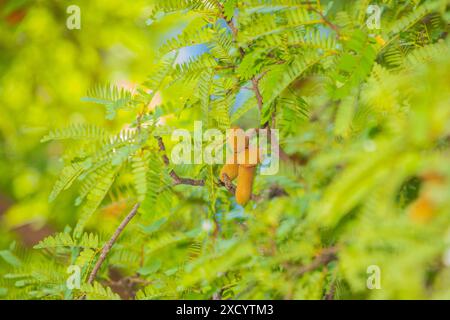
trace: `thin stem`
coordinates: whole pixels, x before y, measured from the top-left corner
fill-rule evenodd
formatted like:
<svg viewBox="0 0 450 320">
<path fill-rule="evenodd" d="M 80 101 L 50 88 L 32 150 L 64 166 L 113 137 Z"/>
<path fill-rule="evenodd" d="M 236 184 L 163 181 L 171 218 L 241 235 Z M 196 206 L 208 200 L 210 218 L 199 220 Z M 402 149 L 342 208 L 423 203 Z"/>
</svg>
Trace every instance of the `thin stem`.
<svg viewBox="0 0 450 320">
<path fill-rule="evenodd" d="M 169 173 L 174 182 L 174 185 L 180 185 L 185 184 L 183 185 L 199 186 L 203 186 L 205 185 L 205 181 L 201 179 L 195 179 L 179 177 L 175 171 L 171 170 Z M 161 137 L 157 136 L 158 137 L 154 137 L 157 139 L 160 151 L 163 152 L 162 158 L 165 165 L 167 166 L 171 165 L 168 157 L 166 153 L 166 149 L 163 141 Z"/>
<path fill-rule="evenodd" d="M 255 95 L 260 113 L 262 112 L 263 102 L 263 98 L 260 92 L 259 85 L 259 78 L 255 77 L 253 77 L 252 80 L 252 88 L 255 94 Z"/>
<path fill-rule="evenodd" d="M 331 247 L 323 250 L 320 255 L 317 256 L 309 265 L 303 266 L 295 272 L 295 276 L 300 276 L 306 273 L 317 269 L 322 266 L 326 265 L 330 262 L 337 259 L 337 255 L 338 248 L 336 247 Z"/>
<path fill-rule="evenodd" d="M 228 191 L 234 195 L 236 192 L 236 187 L 231 181 L 227 174 L 223 174 L 223 182 L 222 182 L 225 187 Z"/>
<path fill-rule="evenodd" d="M 96 276 L 108 254 L 111 249 L 123 230 L 131 220 L 137 213 L 140 205 L 140 203 L 136 203 L 130 212 L 124 219 L 116 230 L 113 235 L 103 248 L 100 256 L 91 273 L 89 277 L 88 282 L 90 284 L 95 280 Z"/>
<path fill-rule="evenodd" d="M 316 9 L 312 7 L 309 7 L 308 9 L 318 14 L 326 25 L 327 25 L 336 32 L 337 36 L 340 37 L 340 31 L 338 26 L 329 21 L 321 11 Z"/>
<path fill-rule="evenodd" d="M 325 295 L 324 299 L 327 300 L 334 300 L 334 298 L 336 290 L 336 284 L 337 283 L 333 282 L 330 287 L 330 288 L 329 292 Z"/>
</svg>

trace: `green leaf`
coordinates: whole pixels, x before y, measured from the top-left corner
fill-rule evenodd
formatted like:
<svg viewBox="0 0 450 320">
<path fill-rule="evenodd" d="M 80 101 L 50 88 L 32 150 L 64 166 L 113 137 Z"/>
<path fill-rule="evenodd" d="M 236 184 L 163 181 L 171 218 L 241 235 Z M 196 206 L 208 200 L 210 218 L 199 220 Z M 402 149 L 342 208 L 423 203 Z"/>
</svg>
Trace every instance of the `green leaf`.
<svg viewBox="0 0 450 320">
<path fill-rule="evenodd" d="M 161 267 L 162 263 L 161 260 L 153 260 L 149 263 L 148 263 L 143 267 L 139 269 L 138 268 L 138 273 L 144 276 L 147 276 L 158 271 Z"/>
<path fill-rule="evenodd" d="M 151 234 L 157 231 L 166 223 L 168 219 L 167 217 L 164 217 L 147 226 L 141 226 L 141 229 L 147 234 Z"/>
<path fill-rule="evenodd" d="M 103 85 L 99 85 L 93 88 L 88 92 L 88 96 L 81 99 L 81 101 L 86 102 L 90 102 L 104 105 L 106 109 L 106 118 L 110 120 L 114 119 L 116 115 L 117 110 L 122 108 L 128 106 L 132 99 L 132 93 L 128 91 L 123 88 L 119 89 L 119 87 L 108 84 Z"/>
<path fill-rule="evenodd" d="M 7 250 L 4 250 L 0 251 L 0 257 L 1 257 L 9 264 L 14 267 L 18 267 L 22 264 L 19 258 L 16 257 L 11 251 Z"/>
</svg>

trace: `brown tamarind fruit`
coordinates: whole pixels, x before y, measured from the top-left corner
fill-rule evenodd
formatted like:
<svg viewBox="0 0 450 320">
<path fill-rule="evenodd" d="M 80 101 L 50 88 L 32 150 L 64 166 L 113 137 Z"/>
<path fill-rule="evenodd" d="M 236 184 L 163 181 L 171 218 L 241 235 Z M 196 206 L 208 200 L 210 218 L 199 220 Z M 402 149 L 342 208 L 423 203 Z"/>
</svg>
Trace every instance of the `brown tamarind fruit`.
<svg viewBox="0 0 450 320">
<path fill-rule="evenodd" d="M 220 172 L 220 180 L 223 181 L 224 181 L 224 174 L 225 174 L 229 177 L 230 181 L 234 180 L 238 175 L 238 172 L 239 166 L 237 163 L 234 163 L 230 164 L 225 164 L 222 168 Z"/>
<path fill-rule="evenodd" d="M 256 170 L 256 166 L 245 166 L 239 165 L 238 176 L 236 191 L 236 202 L 242 206 L 246 205 L 250 198 L 252 193 L 253 183 L 255 175 Z"/>
<path fill-rule="evenodd" d="M 230 145 L 234 152 L 233 163 L 228 163 L 223 166 L 220 172 L 220 180 L 224 181 L 224 177 L 225 173 L 229 177 L 230 181 L 237 177 L 237 183 L 235 195 L 237 203 L 243 206 L 247 204 L 251 197 L 257 164 L 261 162 L 260 156 L 258 147 L 250 146 L 250 137 L 245 135 L 246 134 L 242 131 L 235 132 L 240 128 L 232 128 L 235 134 L 227 137 L 227 143 Z M 244 144 L 239 145 L 238 142 L 244 138 Z"/>
<path fill-rule="evenodd" d="M 248 148 L 241 153 L 244 157 L 244 161 L 239 163 L 238 176 L 236 191 L 236 202 L 239 204 L 244 206 L 250 200 L 252 192 L 253 186 L 253 182 L 255 177 L 256 169 L 257 164 L 260 162 L 259 152 L 258 148 Z"/>
<path fill-rule="evenodd" d="M 231 181 L 235 179 L 237 177 L 238 173 L 238 168 L 239 166 L 237 160 L 238 156 L 239 155 L 235 152 L 231 163 L 225 163 L 220 172 L 219 177 L 221 181 L 224 181 L 224 175 L 226 174 L 230 180 Z"/>
</svg>

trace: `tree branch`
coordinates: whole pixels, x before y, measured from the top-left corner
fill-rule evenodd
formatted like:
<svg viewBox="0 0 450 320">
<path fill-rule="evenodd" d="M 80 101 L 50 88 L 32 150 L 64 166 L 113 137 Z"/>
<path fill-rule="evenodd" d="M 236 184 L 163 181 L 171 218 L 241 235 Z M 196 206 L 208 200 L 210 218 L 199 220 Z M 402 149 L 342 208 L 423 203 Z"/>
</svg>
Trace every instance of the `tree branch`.
<svg viewBox="0 0 450 320">
<path fill-rule="evenodd" d="M 174 170 L 170 170 L 169 174 L 172 178 L 174 182 L 174 185 L 182 185 L 180 184 L 195 186 L 203 186 L 205 185 L 205 181 L 201 179 L 196 180 L 196 179 L 187 178 L 179 177 Z M 166 153 L 166 150 L 162 137 L 158 136 L 154 138 L 156 138 L 157 139 L 160 151 L 163 152 L 162 158 L 165 165 L 167 166 L 171 165 L 168 157 Z"/>
<path fill-rule="evenodd" d="M 257 98 L 257 103 L 260 113 L 262 112 L 263 102 L 263 98 L 260 92 L 259 87 L 259 78 L 257 78 L 256 76 L 252 78 L 252 88 L 255 94 L 256 100 Z"/>
<path fill-rule="evenodd" d="M 231 181 L 227 174 L 223 174 L 223 181 L 220 181 L 220 184 L 224 186 L 230 193 L 235 194 L 236 190 L 236 188 L 232 182 Z"/>
<path fill-rule="evenodd" d="M 312 7 L 309 7 L 308 9 L 318 14 L 321 18 L 323 22 L 327 25 L 333 30 L 335 31 L 339 39 L 340 35 L 340 30 L 338 26 L 329 21 L 321 11 L 316 9 Z"/>
<path fill-rule="evenodd" d="M 331 247 L 323 250 L 322 251 L 320 255 L 319 255 L 308 265 L 303 266 L 295 272 L 294 273 L 295 276 L 300 276 L 306 273 L 317 269 L 322 266 L 327 265 L 328 263 L 337 259 L 337 255 L 338 248 L 336 247 Z"/>
<path fill-rule="evenodd" d="M 337 282 L 333 281 L 330 286 L 330 289 L 328 293 L 324 296 L 324 300 L 334 300 L 335 295 L 336 291 L 336 283 Z"/>
<path fill-rule="evenodd" d="M 136 203 L 130 213 L 126 216 L 114 233 L 110 240 L 105 244 L 103 248 L 100 256 L 91 273 L 89 277 L 88 282 L 90 284 L 95 280 L 96 276 L 108 254 L 114 244 L 121 233 L 134 216 L 137 214 L 140 204 L 141 203 Z"/>
</svg>

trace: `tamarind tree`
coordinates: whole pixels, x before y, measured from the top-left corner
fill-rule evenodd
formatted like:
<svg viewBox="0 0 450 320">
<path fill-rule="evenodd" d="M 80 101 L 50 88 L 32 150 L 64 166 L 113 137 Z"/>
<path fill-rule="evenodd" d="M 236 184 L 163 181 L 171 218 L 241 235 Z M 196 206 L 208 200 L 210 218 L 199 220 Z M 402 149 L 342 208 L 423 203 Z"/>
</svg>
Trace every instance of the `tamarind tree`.
<svg viewBox="0 0 450 320">
<path fill-rule="evenodd" d="M 75 225 L 42 240 L 27 262 L 13 263 L 1 283 L 12 297 L 82 299 L 115 299 L 126 295 L 138 299 L 324 299 L 367 298 L 449 298 L 450 172 L 449 160 L 450 122 L 450 69 L 448 33 L 449 7 L 447 1 L 393 0 L 376 1 L 381 10 L 378 30 L 367 23 L 369 1 L 231 0 L 163 0 L 156 3 L 148 23 L 157 24 L 172 16 L 184 15 L 188 22 L 159 48 L 157 61 L 141 84 L 131 91 L 114 84 L 98 84 L 82 100 L 91 107 L 103 105 L 107 120 L 127 119 L 117 133 L 95 124 L 76 124 L 51 130 L 41 142 L 65 145 L 64 165 L 48 200 L 64 201 L 57 197 L 70 187 L 78 191 L 73 205 L 79 207 Z M 233 127 L 279 130 L 280 170 L 275 176 L 259 176 L 254 166 L 239 168 L 204 164 L 178 165 L 171 162 L 172 131 L 181 128 L 193 131 L 193 121 L 202 121 L 204 128 L 224 131 Z M 80 286 L 72 288 L 66 286 L 68 266 L 79 267 Z M 378 267 L 380 286 L 368 287 L 371 266 Z M 251 175 L 250 183 L 236 186 L 232 179 L 238 176 Z M 183 57 L 194 47 L 197 54 Z M 13 256 L 13 248 L 3 254 Z"/>
</svg>

